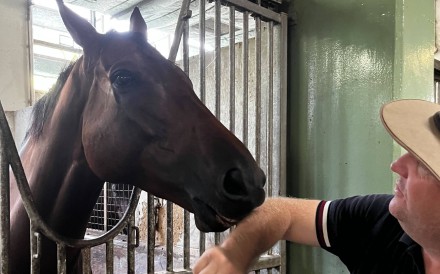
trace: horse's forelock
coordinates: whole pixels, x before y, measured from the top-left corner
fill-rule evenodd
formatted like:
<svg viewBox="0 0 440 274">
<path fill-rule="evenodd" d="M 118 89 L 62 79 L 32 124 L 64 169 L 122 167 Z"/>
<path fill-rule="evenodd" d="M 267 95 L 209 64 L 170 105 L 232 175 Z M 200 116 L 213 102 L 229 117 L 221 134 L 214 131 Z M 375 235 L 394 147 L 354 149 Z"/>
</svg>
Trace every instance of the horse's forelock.
<svg viewBox="0 0 440 274">
<path fill-rule="evenodd" d="M 55 84 L 51 88 L 48 93 L 39 100 L 36 103 L 33 107 L 32 114 L 31 122 L 29 128 L 26 133 L 25 140 L 32 136 L 33 137 L 38 138 L 41 134 L 45 123 L 48 117 L 52 114 L 56 104 L 58 101 L 59 95 L 76 62 L 74 61 L 69 64 L 60 74 Z"/>
</svg>

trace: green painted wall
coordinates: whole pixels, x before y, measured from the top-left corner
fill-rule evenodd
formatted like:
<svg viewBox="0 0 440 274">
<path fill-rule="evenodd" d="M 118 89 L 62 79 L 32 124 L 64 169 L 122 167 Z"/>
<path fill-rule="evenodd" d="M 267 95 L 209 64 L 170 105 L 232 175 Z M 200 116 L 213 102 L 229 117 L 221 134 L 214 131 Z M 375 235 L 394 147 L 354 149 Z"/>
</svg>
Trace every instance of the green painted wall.
<svg viewBox="0 0 440 274">
<path fill-rule="evenodd" d="M 382 127 L 378 114 L 382 104 L 393 99 L 404 98 L 431 98 L 433 93 L 434 15 L 434 1 L 395 1 L 373 0 L 368 1 L 314 0 L 296 0 L 289 3 L 289 15 L 295 21 L 289 27 L 289 48 L 288 173 L 287 191 L 289 195 L 308 198 L 333 199 L 357 194 L 378 193 L 391 193 L 394 179 L 388 167 L 393 159 L 401 152 Z M 337 258 L 319 249 L 288 244 L 287 273 L 348 273 Z"/>
</svg>

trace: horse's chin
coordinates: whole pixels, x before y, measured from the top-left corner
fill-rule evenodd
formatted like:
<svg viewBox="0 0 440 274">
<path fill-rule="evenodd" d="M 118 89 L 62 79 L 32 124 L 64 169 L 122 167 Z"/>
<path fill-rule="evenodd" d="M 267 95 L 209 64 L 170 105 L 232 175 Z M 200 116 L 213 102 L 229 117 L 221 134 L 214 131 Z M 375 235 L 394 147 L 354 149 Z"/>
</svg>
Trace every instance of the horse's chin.
<svg viewBox="0 0 440 274">
<path fill-rule="evenodd" d="M 195 222 L 198 229 L 203 232 L 222 232 L 234 225 L 239 221 L 237 220 L 228 218 L 222 215 L 215 210 L 210 206 L 197 199 L 195 204 L 194 209 Z"/>
</svg>

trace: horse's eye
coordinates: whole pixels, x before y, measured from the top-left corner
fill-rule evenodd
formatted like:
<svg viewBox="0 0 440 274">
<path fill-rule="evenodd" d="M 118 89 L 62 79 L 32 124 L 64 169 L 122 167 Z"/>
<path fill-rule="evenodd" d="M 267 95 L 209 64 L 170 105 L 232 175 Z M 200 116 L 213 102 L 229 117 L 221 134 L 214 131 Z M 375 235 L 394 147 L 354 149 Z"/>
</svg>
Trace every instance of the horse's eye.
<svg viewBox="0 0 440 274">
<path fill-rule="evenodd" d="M 117 89 L 131 86 L 135 82 L 135 78 L 132 72 L 125 70 L 117 70 L 110 76 L 110 80 L 113 87 Z"/>
</svg>

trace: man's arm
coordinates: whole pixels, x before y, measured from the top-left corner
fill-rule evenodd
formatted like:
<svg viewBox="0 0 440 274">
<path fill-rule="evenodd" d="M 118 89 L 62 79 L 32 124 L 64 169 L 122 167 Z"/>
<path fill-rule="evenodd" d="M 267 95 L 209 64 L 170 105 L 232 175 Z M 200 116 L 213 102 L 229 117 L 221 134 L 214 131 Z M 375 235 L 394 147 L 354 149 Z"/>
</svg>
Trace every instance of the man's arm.
<svg viewBox="0 0 440 274">
<path fill-rule="evenodd" d="M 286 240 L 302 244 L 314 246 L 319 246 L 318 240 L 316 234 L 315 221 L 316 211 L 320 200 L 308 200 L 289 198 L 269 198 L 260 207 L 256 209 L 237 226 L 223 243 L 218 247 L 211 248 L 204 253 L 193 268 L 194 274 L 241 274 L 246 273 L 253 261 L 262 253 L 270 248 L 279 240 Z"/>
</svg>

